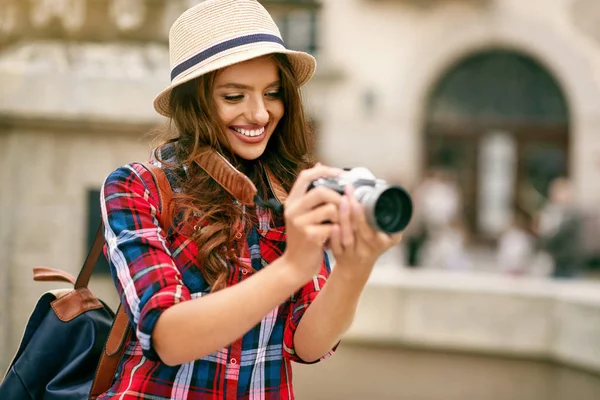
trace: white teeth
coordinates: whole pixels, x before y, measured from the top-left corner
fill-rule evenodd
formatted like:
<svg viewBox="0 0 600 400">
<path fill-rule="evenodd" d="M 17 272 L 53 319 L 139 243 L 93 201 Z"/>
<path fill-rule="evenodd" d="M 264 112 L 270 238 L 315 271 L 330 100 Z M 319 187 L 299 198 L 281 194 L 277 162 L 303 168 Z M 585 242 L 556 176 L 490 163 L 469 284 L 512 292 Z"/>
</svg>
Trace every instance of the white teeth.
<svg viewBox="0 0 600 400">
<path fill-rule="evenodd" d="M 253 137 L 261 135 L 264 131 L 264 127 L 261 128 L 257 130 L 250 130 L 235 128 L 231 128 L 237 132 L 249 137 Z"/>
</svg>

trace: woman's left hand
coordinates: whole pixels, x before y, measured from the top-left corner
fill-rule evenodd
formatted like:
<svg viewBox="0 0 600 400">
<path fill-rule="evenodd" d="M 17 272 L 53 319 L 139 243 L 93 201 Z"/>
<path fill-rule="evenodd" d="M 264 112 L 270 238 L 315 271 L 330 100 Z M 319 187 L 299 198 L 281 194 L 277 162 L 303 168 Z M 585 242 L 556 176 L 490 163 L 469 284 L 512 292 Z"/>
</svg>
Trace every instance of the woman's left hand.
<svg viewBox="0 0 600 400">
<path fill-rule="evenodd" d="M 330 246 L 336 261 L 336 268 L 353 277 L 367 279 L 376 261 L 380 255 L 401 241 L 403 232 L 392 235 L 373 229 L 367 221 L 363 206 L 357 201 L 353 194 L 353 187 L 348 185 L 339 207 L 339 221 L 333 229 L 330 241 Z"/>
</svg>

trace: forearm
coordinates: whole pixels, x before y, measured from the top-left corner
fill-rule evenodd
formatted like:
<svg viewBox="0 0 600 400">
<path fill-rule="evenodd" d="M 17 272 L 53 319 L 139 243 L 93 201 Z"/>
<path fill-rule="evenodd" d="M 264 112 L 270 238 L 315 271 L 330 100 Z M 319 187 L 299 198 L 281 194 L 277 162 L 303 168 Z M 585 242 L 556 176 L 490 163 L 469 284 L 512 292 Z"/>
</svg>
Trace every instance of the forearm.
<svg viewBox="0 0 600 400">
<path fill-rule="evenodd" d="M 243 335 L 259 322 L 262 318 L 277 307 L 304 283 L 302 278 L 290 272 L 283 257 L 282 257 L 250 278 L 230 287 L 209 295 L 172 306 L 159 317 L 153 333 L 153 344 L 162 361 L 170 365 L 178 365 L 199 359 L 228 345 Z"/>
<path fill-rule="evenodd" d="M 316 361 L 328 352 L 341 338 L 351 325 L 361 293 L 368 278 L 368 274 L 358 276 L 344 273 L 343 269 L 335 267 L 323 288 L 304 314 L 294 334 L 294 345 L 297 355 L 306 362 Z"/>
</svg>

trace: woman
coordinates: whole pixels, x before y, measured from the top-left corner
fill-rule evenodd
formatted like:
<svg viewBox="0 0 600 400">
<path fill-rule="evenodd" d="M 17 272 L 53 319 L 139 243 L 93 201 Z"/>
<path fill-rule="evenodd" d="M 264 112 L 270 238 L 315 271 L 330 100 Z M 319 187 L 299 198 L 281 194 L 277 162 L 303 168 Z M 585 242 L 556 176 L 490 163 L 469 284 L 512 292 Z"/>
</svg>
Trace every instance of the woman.
<svg viewBox="0 0 600 400">
<path fill-rule="evenodd" d="M 321 176 L 337 176 L 341 170 L 313 163 L 310 157 L 312 137 L 303 114 L 298 88 L 311 78 L 316 61 L 308 54 L 286 50 L 271 17 L 256 0 L 207 0 L 185 12 L 174 24 L 170 33 L 172 84 L 155 99 L 155 108 L 173 122 L 162 144 L 155 149 L 153 162 L 166 172 L 175 197 L 172 224 L 166 232 L 160 225 L 160 196 L 151 174 L 142 164 L 129 164 L 113 172 L 105 181 L 102 196 L 107 255 L 121 300 L 135 332 L 119 368 L 113 387 L 99 399 L 294 399 L 290 361 L 312 363 L 330 355 L 351 322 L 361 292 L 379 255 L 400 240 L 400 234 L 393 237 L 372 230 L 349 188 L 345 196 L 324 188 L 308 190 L 310 183 Z M 232 196 L 239 189 L 226 180 L 220 183 L 211 169 L 220 160 L 227 160 L 219 168 L 236 168 L 262 198 L 286 199 L 283 214 Z M 337 262 L 333 273 L 323 247 L 328 242 Z"/>
</svg>

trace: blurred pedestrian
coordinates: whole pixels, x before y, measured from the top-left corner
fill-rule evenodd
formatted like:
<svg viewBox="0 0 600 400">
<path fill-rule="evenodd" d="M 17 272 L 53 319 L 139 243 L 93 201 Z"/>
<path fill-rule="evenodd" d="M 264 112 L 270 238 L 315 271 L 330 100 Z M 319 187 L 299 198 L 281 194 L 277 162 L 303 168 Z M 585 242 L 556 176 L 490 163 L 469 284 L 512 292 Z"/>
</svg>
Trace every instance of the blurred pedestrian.
<svg viewBox="0 0 600 400">
<path fill-rule="evenodd" d="M 570 278 L 578 276 L 582 271 L 584 261 L 582 233 L 582 214 L 573 201 L 573 191 L 571 182 L 566 178 L 561 177 L 554 180 L 549 187 L 548 201 L 539 214 L 536 224 L 536 231 L 539 237 L 539 244 L 541 249 L 549 254 L 553 262 L 553 271 L 552 276 L 559 278 Z"/>
<path fill-rule="evenodd" d="M 464 269 L 470 267 L 465 249 L 465 245 L 467 237 L 462 210 L 462 203 L 461 194 L 457 184 L 449 172 L 441 168 L 433 168 L 414 192 L 415 214 L 409 236 L 408 244 L 409 262 L 416 263 L 423 266 L 450 269 Z"/>
<path fill-rule="evenodd" d="M 511 225 L 499 236 L 496 258 L 498 269 L 503 273 L 511 275 L 527 275 L 531 273 L 531 268 L 536 252 L 536 239 L 532 231 L 532 218 L 517 206 Z"/>
</svg>

